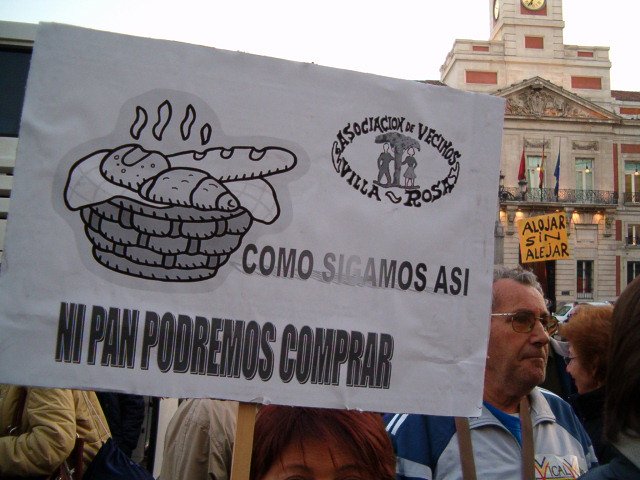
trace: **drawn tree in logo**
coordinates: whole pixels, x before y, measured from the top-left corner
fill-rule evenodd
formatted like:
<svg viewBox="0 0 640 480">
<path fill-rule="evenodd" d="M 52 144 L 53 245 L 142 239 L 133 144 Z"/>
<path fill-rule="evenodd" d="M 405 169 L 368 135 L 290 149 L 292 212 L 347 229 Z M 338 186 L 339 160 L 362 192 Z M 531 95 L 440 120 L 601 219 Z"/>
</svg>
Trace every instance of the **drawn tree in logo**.
<svg viewBox="0 0 640 480">
<path fill-rule="evenodd" d="M 394 171 L 392 184 L 388 186 L 397 187 L 401 187 L 400 180 L 403 157 L 404 151 L 412 147 L 420 151 L 420 143 L 416 140 L 410 137 L 397 132 L 388 132 L 378 135 L 375 139 L 375 143 L 389 143 L 394 151 Z"/>
</svg>

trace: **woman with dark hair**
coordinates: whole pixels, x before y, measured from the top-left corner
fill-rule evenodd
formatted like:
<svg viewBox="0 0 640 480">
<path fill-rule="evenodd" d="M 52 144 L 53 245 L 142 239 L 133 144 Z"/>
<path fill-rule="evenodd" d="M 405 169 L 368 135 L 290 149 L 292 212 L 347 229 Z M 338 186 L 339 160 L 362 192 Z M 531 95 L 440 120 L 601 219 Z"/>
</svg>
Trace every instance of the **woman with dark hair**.
<svg viewBox="0 0 640 480">
<path fill-rule="evenodd" d="M 580 419 L 591 439 L 600 464 L 608 463 L 614 454 L 610 444 L 603 439 L 603 413 L 605 397 L 605 379 L 608 363 L 607 359 L 611 335 L 613 307 L 609 305 L 601 306 L 581 305 L 572 317 L 570 322 L 560 325 L 559 333 L 568 343 L 568 350 L 565 357 L 567 364 L 566 370 L 573 379 L 578 392 L 567 399 Z"/>
<path fill-rule="evenodd" d="M 395 459 L 390 441 L 380 415 L 356 411 L 279 406 L 264 406 L 258 413 L 255 426 L 251 473 L 251 480 L 372 480 L 395 480 Z"/>
<path fill-rule="evenodd" d="M 613 314 L 613 327 L 609 353 L 609 366 L 606 377 L 606 389 L 604 430 L 605 436 L 615 448 L 618 454 L 609 464 L 591 470 L 581 478 L 589 480 L 610 480 L 640 479 L 640 347 L 640 277 L 636 277 L 623 292 L 616 303 Z"/>
</svg>

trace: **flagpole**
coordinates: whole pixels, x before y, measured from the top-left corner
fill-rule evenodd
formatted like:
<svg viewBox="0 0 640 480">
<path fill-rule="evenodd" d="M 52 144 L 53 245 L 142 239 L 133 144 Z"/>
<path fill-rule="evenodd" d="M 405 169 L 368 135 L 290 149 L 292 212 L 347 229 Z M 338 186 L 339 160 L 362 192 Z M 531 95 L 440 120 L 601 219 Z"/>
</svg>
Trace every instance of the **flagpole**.
<svg viewBox="0 0 640 480">
<path fill-rule="evenodd" d="M 520 187 L 521 197 L 522 202 L 525 200 L 526 188 L 527 180 L 526 182 L 526 177 L 525 152 L 525 143 L 523 138 L 523 145 L 518 174 L 518 183 Z"/>
<path fill-rule="evenodd" d="M 560 166 L 560 162 L 561 142 L 561 138 L 559 138 L 558 152 L 556 166 L 554 172 L 554 177 L 556 178 L 556 182 L 554 190 L 556 201 L 558 201 L 559 192 L 559 188 Z"/>
<path fill-rule="evenodd" d="M 543 193 L 544 181 L 544 177 L 545 147 L 545 138 L 543 134 L 542 152 L 540 169 L 539 176 L 540 199 L 542 201 L 543 201 L 544 191 Z"/>
</svg>

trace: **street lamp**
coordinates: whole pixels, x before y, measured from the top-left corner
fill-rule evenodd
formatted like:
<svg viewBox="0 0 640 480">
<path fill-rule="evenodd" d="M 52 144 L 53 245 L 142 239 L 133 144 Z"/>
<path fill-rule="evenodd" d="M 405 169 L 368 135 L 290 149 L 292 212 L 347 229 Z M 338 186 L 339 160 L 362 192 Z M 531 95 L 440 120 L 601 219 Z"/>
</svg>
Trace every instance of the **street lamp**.
<svg viewBox="0 0 640 480">
<path fill-rule="evenodd" d="M 524 178 L 523 178 L 518 181 L 518 183 L 520 188 L 521 196 L 522 201 L 524 201 L 527 190 L 527 180 Z"/>
</svg>

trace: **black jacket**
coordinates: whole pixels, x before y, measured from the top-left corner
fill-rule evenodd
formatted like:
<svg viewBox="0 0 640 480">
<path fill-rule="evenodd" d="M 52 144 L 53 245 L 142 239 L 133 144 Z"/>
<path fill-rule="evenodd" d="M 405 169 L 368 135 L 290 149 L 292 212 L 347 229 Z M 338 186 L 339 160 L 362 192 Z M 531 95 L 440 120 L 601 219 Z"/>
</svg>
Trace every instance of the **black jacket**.
<svg viewBox="0 0 640 480">
<path fill-rule="evenodd" d="M 603 412 L 605 397 L 604 386 L 584 394 L 574 394 L 569 397 L 569 401 L 592 441 L 596 455 L 600 465 L 608 464 L 617 454 L 616 450 L 603 438 Z"/>
<path fill-rule="evenodd" d="M 97 392 L 97 396 L 99 400 L 106 418 L 114 440 L 117 445 L 130 457 L 137 445 L 145 414 L 145 405 L 143 397 L 139 395 L 109 392 Z"/>
<path fill-rule="evenodd" d="M 618 453 L 619 454 L 606 465 L 598 467 L 589 471 L 580 477 L 580 480 L 640 480 L 640 470 L 624 456 Z"/>
</svg>

